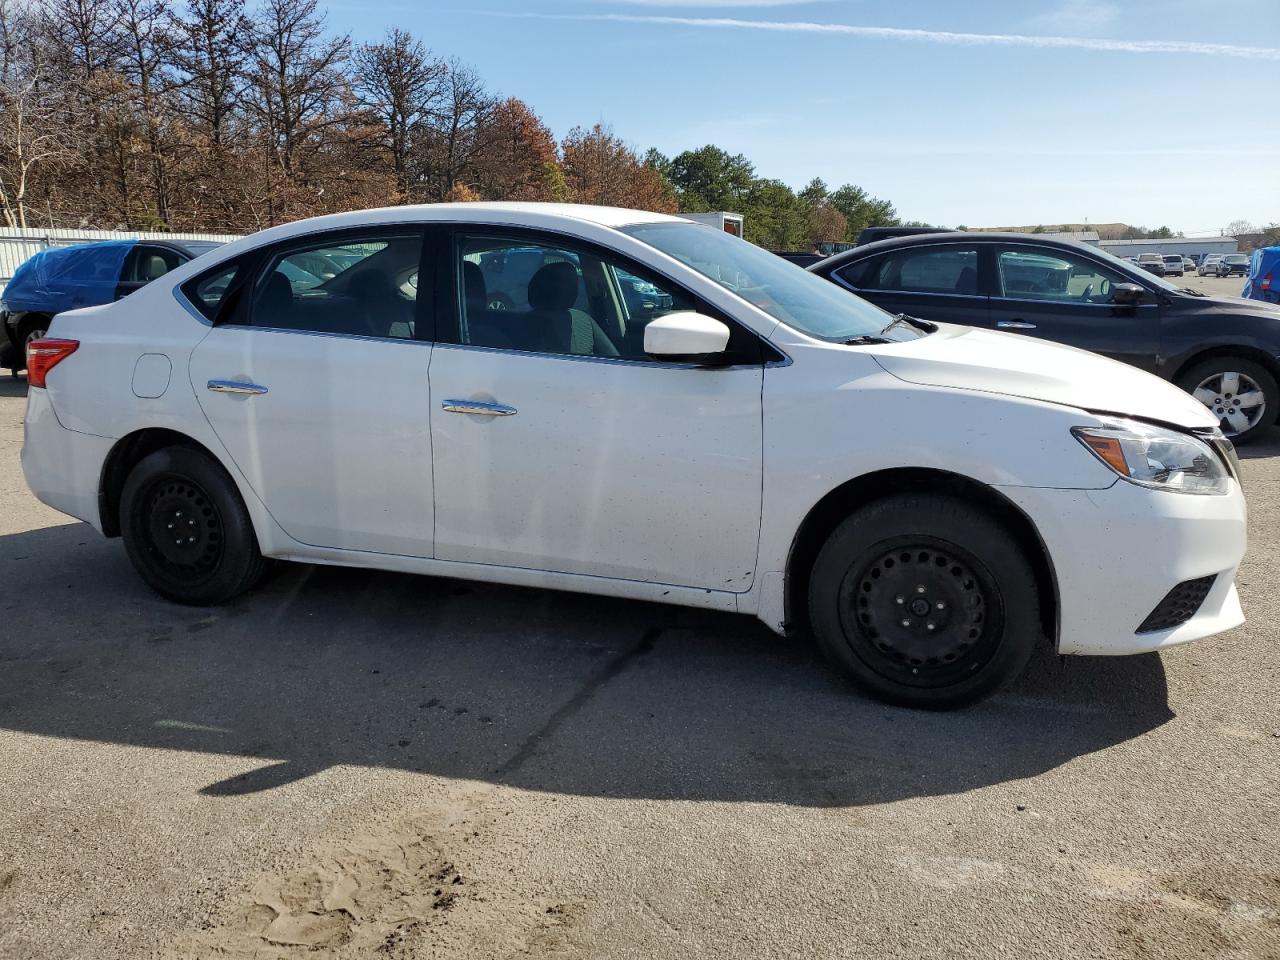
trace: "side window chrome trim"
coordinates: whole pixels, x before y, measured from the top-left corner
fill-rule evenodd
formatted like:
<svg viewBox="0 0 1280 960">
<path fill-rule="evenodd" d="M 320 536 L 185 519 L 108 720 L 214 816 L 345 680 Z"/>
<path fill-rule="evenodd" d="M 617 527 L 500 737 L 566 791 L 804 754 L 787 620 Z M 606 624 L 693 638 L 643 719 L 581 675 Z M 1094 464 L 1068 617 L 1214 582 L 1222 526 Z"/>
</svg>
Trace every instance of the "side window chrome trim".
<svg viewBox="0 0 1280 960">
<path fill-rule="evenodd" d="M 442 350 L 459 350 L 521 357 L 642 367 L 652 367 L 666 369 L 687 369 L 734 370 L 749 369 L 758 370 L 765 366 L 783 366 L 791 364 L 790 357 L 785 362 L 777 361 L 717 366 L 710 366 L 694 363 L 647 360 L 619 357 L 603 357 L 545 352 L 515 350 L 507 348 L 468 344 L 442 343 L 435 344 Z"/>
<path fill-rule="evenodd" d="M 261 326 L 234 323 L 218 325 L 220 329 L 228 329 L 319 337 L 324 338 L 399 344 L 415 344 L 421 346 L 430 346 L 435 345 L 434 341 L 411 338 L 389 336 L 385 337 L 347 333 Z"/>
<path fill-rule="evenodd" d="M 212 327 L 213 323 L 187 298 L 180 285 L 172 287 L 172 292 L 178 304 L 198 321 L 202 324 L 208 327 Z"/>
</svg>

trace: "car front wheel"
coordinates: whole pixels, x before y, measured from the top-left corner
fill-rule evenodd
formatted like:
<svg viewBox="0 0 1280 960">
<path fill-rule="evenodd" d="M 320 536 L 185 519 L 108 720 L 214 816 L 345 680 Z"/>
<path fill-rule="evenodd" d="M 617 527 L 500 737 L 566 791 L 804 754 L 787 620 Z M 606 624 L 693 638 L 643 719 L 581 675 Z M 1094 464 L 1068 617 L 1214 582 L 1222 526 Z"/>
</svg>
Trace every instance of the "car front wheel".
<svg viewBox="0 0 1280 960">
<path fill-rule="evenodd" d="M 1179 379 L 1177 384 L 1207 406 L 1218 419 L 1222 432 L 1238 445 L 1250 443 L 1275 422 L 1280 411 L 1280 390 L 1275 379 L 1267 369 L 1254 361 L 1237 357 L 1226 356 L 1212 358 L 1193 365 Z"/>
<path fill-rule="evenodd" d="M 121 531 L 129 559 L 143 580 L 159 594 L 176 603 L 201 606 L 222 603 L 252 588 L 264 575 L 267 565 L 258 548 L 251 520 L 229 474 L 206 453 L 189 447 L 168 447 L 144 457 L 128 475 L 121 498 Z"/>
<path fill-rule="evenodd" d="M 988 514 L 952 497 L 930 494 L 893 496 L 863 507 L 839 524 L 819 553 L 810 578 L 809 613 L 816 638 L 824 653 L 862 690 L 880 699 L 901 705 L 930 709 L 955 709 L 992 695 L 1023 671 L 1041 635 L 1037 587 L 1031 567 L 1017 541 Z"/>
</svg>

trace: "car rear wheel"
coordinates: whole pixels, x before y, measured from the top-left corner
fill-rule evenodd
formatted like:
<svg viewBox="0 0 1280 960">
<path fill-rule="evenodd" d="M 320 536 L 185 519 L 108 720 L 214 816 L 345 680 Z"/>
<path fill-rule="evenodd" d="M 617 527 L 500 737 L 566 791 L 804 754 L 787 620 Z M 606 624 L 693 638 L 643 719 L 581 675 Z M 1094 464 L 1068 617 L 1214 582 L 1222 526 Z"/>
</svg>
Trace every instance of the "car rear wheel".
<svg viewBox="0 0 1280 960">
<path fill-rule="evenodd" d="M 1179 385 L 1210 409 L 1218 419 L 1222 432 L 1237 444 L 1247 444 L 1275 423 L 1280 409 L 1280 389 L 1269 371 L 1254 361 L 1237 357 L 1225 356 L 1212 358 L 1193 365 L 1179 379 Z"/>
<path fill-rule="evenodd" d="M 825 655 L 864 691 L 880 699 L 901 705 L 930 709 L 954 709 L 990 696 L 1023 671 L 1041 634 L 1037 590 L 1031 567 L 1015 539 L 990 516 L 956 499 L 940 495 L 923 494 L 889 497 L 860 509 L 840 524 L 820 551 L 810 578 L 809 612 L 816 638 Z"/>
<path fill-rule="evenodd" d="M 24 366 L 28 357 L 31 343 L 47 336 L 48 330 L 47 323 L 40 323 L 27 325 L 22 328 L 23 358 Z"/>
<path fill-rule="evenodd" d="M 135 466 L 127 478 L 121 498 L 121 531 L 130 561 L 145 582 L 159 594 L 177 603 L 202 606 L 222 603 L 252 588 L 266 572 L 266 561 L 260 554 L 250 518 L 229 474 L 207 454 L 188 447 L 169 447 L 148 455 Z"/>
</svg>

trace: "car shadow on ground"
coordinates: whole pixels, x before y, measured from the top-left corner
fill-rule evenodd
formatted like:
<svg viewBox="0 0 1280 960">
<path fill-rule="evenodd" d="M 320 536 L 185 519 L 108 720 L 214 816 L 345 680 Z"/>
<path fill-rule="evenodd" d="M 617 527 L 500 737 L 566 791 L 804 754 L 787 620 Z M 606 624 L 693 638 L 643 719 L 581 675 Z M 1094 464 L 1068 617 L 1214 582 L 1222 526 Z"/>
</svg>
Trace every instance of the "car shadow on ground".
<svg viewBox="0 0 1280 960">
<path fill-rule="evenodd" d="M 1163 666 L 1157 656 L 1061 660 L 1045 652 L 1019 684 L 995 700 L 962 712 L 935 714 L 889 707 L 861 698 L 823 664 L 808 641 L 779 639 L 751 618 L 641 603 L 391 574 L 285 564 L 259 591 L 221 609 L 175 607 L 150 595 L 132 573 L 118 541 L 107 542 L 82 523 L 0 537 L 6 629 L 0 640 L 0 728 L 54 737 L 243 756 L 245 772 L 221 782 L 191 784 L 206 795 L 231 795 L 266 790 L 338 764 L 394 768 L 559 793 L 608 797 L 759 801 L 839 807 L 955 793 L 1039 774 L 1072 759 L 1142 735 L 1170 719 Z"/>
<path fill-rule="evenodd" d="M 0 368 L 0 397 L 25 397 L 28 387 L 25 375 L 16 377 L 9 375 L 8 371 Z"/>
</svg>

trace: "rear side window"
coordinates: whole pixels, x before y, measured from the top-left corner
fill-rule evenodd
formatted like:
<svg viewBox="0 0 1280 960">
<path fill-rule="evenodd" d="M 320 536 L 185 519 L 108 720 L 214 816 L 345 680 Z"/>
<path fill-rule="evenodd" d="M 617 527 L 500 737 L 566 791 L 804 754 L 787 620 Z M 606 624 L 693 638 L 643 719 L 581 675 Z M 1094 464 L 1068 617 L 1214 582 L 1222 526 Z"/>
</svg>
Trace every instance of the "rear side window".
<svg viewBox="0 0 1280 960">
<path fill-rule="evenodd" d="M 160 277 L 185 262 L 187 258 L 170 249 L 140 243 L 127 256 L 123 267 L 121 280 L 125 282 L 147 283 Z"/>
<path fill-rule="evenodd" d="M 880 257 L 876 270 L 863 273 L 860 289 L 966 295 L 977 295 L 978 277 L 977 271 L 978 253 L 976 248 L 956 246 L 935 246 L 891 252 Z"/>
<path fill-rule="evenodd" d="M 181 289 L 193 306 L 211 323 L 215 320 L 244 263 L 244 260 L 234 260 L 218 266 L 186 282 Z"/>
<path fill-rule="evenodd" d="M 390 233 L 384 231 L 361 236 L 349 236 L 340 241 L 310 239 L 277 250 L 255 282 L 248 323 L 258 327 L 377 338 L 411 339 L 415 337 L 419 272 L 424 237 L 419 230 Z"/>
</svg>

